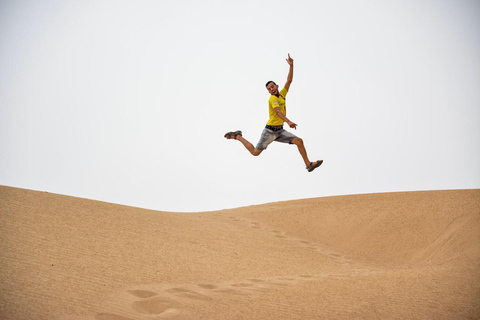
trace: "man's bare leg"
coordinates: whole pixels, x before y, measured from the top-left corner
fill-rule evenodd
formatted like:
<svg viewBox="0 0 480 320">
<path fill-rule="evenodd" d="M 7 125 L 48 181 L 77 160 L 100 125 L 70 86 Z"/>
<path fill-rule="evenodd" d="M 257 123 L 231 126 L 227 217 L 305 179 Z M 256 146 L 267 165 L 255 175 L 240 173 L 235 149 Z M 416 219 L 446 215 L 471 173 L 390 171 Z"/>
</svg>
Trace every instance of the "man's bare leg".
<svg viewBox="0 0 480 320">
<path fill-rule="evenodd" d="M 309 167 L 311 162 L 310 161 L 307 155 L 306 149 L 305 149 L 303 141 L 301 138 L 296 138 L 292 139 L 291 143 L 296 145 L 305 163 L 306 167 Z M 318 162 L 316 161 L 313 163 L 315 164 Z"/>
<path fill-rule="evenodd" d="M 237 135 L 235 139 L 241 142 L 250 153 L 255 156 L 257 156 L 264 150 L 259 150 L 254 147 L 253 144 L 248 141 L 240 135 Z"/>
</svg>

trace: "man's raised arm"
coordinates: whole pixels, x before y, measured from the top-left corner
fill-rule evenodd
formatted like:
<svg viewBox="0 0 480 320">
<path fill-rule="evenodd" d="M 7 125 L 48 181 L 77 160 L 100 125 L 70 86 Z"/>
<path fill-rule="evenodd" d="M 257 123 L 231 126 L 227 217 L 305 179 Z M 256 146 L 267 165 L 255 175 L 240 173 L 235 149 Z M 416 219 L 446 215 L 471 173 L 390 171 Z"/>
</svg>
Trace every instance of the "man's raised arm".
<svg viewBox="0 0 480 320">
<path fill-rule="evenodd" d="M 290 65 L 289 72 L 287 77 L 287 81 L 284 87 L 287 89 L 288 92 L 291 82 L 292 84 L 293 78 L 293 60 L 288 53 L 288 59 L 286 59 L 287 63 Z"/>
</svg>

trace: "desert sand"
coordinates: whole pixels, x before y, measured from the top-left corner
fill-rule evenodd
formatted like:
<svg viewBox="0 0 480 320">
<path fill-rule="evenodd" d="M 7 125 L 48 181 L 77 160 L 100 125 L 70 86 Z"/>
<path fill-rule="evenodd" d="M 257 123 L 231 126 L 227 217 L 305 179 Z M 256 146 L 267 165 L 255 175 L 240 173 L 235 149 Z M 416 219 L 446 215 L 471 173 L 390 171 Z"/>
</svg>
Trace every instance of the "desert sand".
<svg viewBox="0 0 480 320">
<path fill-rule="evenodd" d="M 1 288 L 0 319 L 87 319 L 110 320 L 147 319 L 427 319 L 480 319 L 480 190 L 464 190 L 388 193 L 329 197 L 280 202 L 220 211 L 196 213 L 160 212 L 41 192 L 0 186 L 0 282 Z"/>
</svg>

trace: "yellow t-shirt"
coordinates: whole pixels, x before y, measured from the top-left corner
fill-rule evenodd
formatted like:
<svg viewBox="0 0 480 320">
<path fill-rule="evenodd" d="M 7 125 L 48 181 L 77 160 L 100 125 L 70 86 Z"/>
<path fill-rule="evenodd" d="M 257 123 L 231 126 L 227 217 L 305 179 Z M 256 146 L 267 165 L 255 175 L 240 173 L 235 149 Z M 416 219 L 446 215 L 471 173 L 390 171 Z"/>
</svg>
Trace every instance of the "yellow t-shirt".
<svg viewBox="0 0 480 320">
<path fill-rule="evenodd" d="M 279 117 L 276 113 L 274 109 L 278 107 L 279 107 L 282 113 L 286 116 L 286 105 L 285 100 L 287 93 L 288 92 L 286 88 L 283 88 L 279 93 L 279 97 L 272 95 L 269 99 L 269 119 L 267 123 L 267 125 L 276 126 L 282 126 L 284 122 L 284 120 Z"/>
</svg>

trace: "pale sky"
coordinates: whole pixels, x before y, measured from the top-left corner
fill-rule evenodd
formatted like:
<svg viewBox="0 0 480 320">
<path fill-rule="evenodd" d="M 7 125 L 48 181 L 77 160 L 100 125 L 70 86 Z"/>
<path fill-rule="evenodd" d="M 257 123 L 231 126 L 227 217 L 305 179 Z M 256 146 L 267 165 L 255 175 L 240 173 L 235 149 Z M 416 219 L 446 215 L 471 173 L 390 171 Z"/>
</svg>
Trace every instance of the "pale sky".
<svg viewBox="0 0 480 320">
<path fill-rule="evenodd" d="M 475 0 L 394 0 L 286 1 L 162 0 L 4 1 L 0 5 L 0 184 L 165 211 L 207 211 L 287 200 L 350 194 L 403 191 L 480 188 L 480 2 Z M 253 157 L 239 142 L 223 138 L 227 131 L 242 130 L 245 138 L 256 144 L 268 119 L 268 94 L 264 84 L 271 79 L 283 86 L 288 72 L 287 53 L 295 60 L 294 78 L 287 99 L 288 117 L 299 125 L 294 133 L 303 139 L 311 160 L 324 159 L 324 165 L 309 174 L 295 146 L 273 142 L 259 157 Z"/>
</svg>

